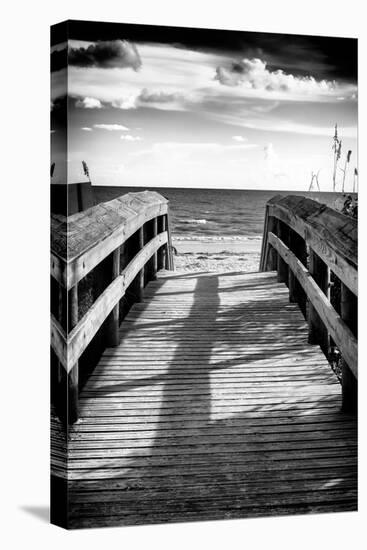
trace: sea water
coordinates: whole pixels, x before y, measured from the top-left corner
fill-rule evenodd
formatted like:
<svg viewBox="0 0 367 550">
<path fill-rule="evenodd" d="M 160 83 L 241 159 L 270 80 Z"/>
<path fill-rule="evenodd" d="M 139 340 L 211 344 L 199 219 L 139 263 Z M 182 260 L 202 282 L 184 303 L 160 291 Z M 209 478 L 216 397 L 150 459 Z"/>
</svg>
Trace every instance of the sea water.
<svg viewBox="0 0 367 550">
<path fill-rule="evenodd" d="M 276 195 L 299 195 L 307 197 L 332 207 L 344 196 L 340 193 L 320 192 L 300 192 L 290 191 L 213 189 L 159 188 L 148 188 L 161 194 L 169 200 L 172 234 L 176 240 L 217 240 L 256 239 L 262 237 L 266 202 Z M 144 188 L 125 187 L 93 186 L 94 196 L 97 203 L 108 201 L 129 192 L 137 192 L 145 190 Z"/>
</svg>

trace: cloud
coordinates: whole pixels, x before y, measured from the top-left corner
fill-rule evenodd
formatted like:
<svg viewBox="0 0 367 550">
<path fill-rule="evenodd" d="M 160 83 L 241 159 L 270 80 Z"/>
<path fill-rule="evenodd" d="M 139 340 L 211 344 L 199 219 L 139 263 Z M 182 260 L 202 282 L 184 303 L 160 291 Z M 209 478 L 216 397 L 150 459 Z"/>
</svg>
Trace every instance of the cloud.
<svg viewBox="0 0 367 550">
<path fill-rule="evenodd" d="M 181 98 L 181 94 L 176 92 L 154 91 L 150 91 L 146 88 L 144 88 L 139 95 L 138 98 L 141 102 L 146 103 L 166 103 L 175 101 Z"/>
<path fill-rule="evenodd" d="M 144 106 L 157 109 L 169 109 L 173 104 L 175 111 L 193 91 L 195 95 L 207 86 L 218 87 L 218 83 L 213 80 L 213 71 L 215 67 L 227 60 L 227 57 L 210 55 L 206 53 L 198 52 L 177 48 L 170 45 L 155 45 L 139 43 L 138 48 L 143 63 L 142 70 L 136 71 L 130 70 L 122 71 L 111 68 L 105 68 L 101 79 L 101 68 L 89 66 L 85 68 L 71 65 L 68 72 L 69 77 L 68 84 L 69 95 L 80 97 L 88 96 L 98 98 L 103 104 L 111 104 L 115 107 L 124 109 Z M 88 50 L 91 44 L 70 40 L 70 48 Z"/>
<path fill-rule="evenodd" d="M 69 65 L 81 67 L 114 68 L 131 68 L 136 71 L 141 67 L 141 59 L 138 51 L 135 45 L 125 40 L 113 40 L 111 41 L 102 41 L 92 44 L 87 47 L 71 48 L 69 50 L 68 59 Z"/>
<path fill-rule="evenodd" d="M 129 128 L 119 124 L 93 124 L 94 128 L 107 130 L 108 131 L 129 131 Z"/>
<path fill-rule="evenodd" d="M 125 110 L 130 109 L 135 109 L 137 106 L 136 101 L 137 103 L 137 98 L 136 94 L 130 94 L 130 95 L 111 102 L 112 107 L 121 109 Z"/>
<path fill-rule="evenodd" d="M 282 70 L 270 71 L 267 67 L 266 62 L 258 58 L 250 59 L 246 58 L 238 62 L 232 62 L 229 67 L 217 66 L 215 79 L 223 85 L 231 87 L 235 87 L 240 86 L 245 89 L 259 90 L 261 91 L 309 94 L 316 93 L 327 93 L 334 92 L 337 86 L 335 82 L 323 80 L 318 81 L 312 76 L 296 76 L 286 73 Z"/>
<path fill-rule="evenodd" d="M 90 132 L 91 130 L 92 132 L 92 128 L 88 127 L 82 127 L 81 130 Z"/>
<path fill-rule="evenodd" d="M 125 135 L 121 135 L 121 139 L 127 141 L 132 141 L 130 142 L 137 141 L 141 141 L 142 138 L 138 136 L 133 136 L 129 134 Z"/>
<path fill-rule="evenodd" d="M 67 65 L 67 51 L 66 44 L 63 45 L 65 46 L 61 49 L 54 50 L 51 52 L 50 63 L 51 72 L 55 72 L 60 70 L 66 67 Z"/>
<path fill-rule="evenodd" d="M 111 102 L 112 107 L 123 109 L 135 109 L 141 106 L 147 107 L 166 108 L 173 104 L 178 102 L 183 99 L 183 95 L 177 92 L 167 92 L 160 90 L 150 90 L 147 88 L 143 88 L 140 92 L 132 93 L 125 97 L 120 98 Z"/>
<path fill-rule="evenodd" d="M 240 135 L 231 136 L 233 137 L 231 138 L 235 141 L 239 142 L 243 142 L 247 141 L 247 138 L 244 137 Z"/>
<path fill-rule="evenodd" d="M 77 100 L 75 104 L 76 107 L 78 107 L 90 109 L 98 109 L 102 108 L 102 104 L 100 100 L 92 97 L 85 97 L 85 98 Z"/>
<path fill-rule="evenodd" d="M 278 161 L 278 156 L 275 151 L 272 143 L 268 143 L 270 144 L 265 145 L 264 150 L 264 159 L 270 164 L 274 163 L 274 162 Z"/>
</svg>

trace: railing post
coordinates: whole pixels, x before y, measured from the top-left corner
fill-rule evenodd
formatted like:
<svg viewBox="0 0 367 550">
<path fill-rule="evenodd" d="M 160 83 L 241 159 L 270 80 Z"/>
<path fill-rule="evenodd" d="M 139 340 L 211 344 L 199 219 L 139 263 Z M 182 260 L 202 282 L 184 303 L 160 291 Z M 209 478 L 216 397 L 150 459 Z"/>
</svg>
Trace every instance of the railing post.
<svg viewBox="0 0 367 550">
<path fill-rule="evenodd" d="M 285 282 L 288 286 L 288 271 L 289 269 L 287 264 L 282 258 L 279 253 L 277 256 L 277 262 L 278 282 Z M 284 244 L 288 246 L 289 240 L 289 227 L 280 220 L 278 218 L 277 223 L 277 235 L 284 243 Z"/>
<path fill-rule="evenodd" d="M 289 269 L 289 298 L 290 302 L 297 303 L 299 306 L 304 316 L 306 317 L 306 295 L 302 287 L 293 273 L 291 269 Z M 289 248 L 306 267 L 307 259 L 307 255 L 306 244 L 303 238 L 297 233 L 294 230 L 290 229 L 289 240 Z"/>
<path fill-rule="evenodd" d="M 158 270 L 164 269 L 166 265 L 167 248 L 166 245 L 163 245 L 159 248 L 158 253 Z M 166 219 L 165 215 L 161 215 L 158 219 L 158 233 L 162 233 L 166 231 Z"/>
<path fill-rule="evenodd" d="M 167 241 L 167 246 L 168 266 L 167 270 L 168 269 L 172 271 L 174 270 L 174 265 L 173 250 L 171 232 L 170 213 L 168 207 L 167 209 L 166 219 Z"/>
<path fill-rule="evenodd" d="M 344 359 L 342 357 L 342 411 L 355 413 L 357 411 L 358 403 L 358 387 L 357 380 Z M 340 308 L 341 317 L 356 337 L 357 333 L 357 319 L 358 315 L 357 310 L 357 298 L 349 289 L 345 284 L 341 283 Z"/>
<path fill-rule="evenodd" d="M 170 253 L 168 240 L 167 242 L 164 246 L 164 266 L 166 270 L 170 270 Z M 166 213 L 163 217 L 163 232 L 168 230 L 168 218 Z"/>
<path fill-rule="evenodd" d="M 58 286 L 58 320 L 61 326 L 63 326 L 63 294 L 62 287 L 59 283 Z M 57 391 L 61 391 L 61 386 L 65 370 L 60 360 L 57 360 Z"/>
<path fill-rule="evenodd" d="M 79 386 L 79 366 L 77 361 L 73 366 L 68 374 L 68 384 L 67 407 L 68 423 L 71 424 L 75 422 L 78 418 L 78 408 Z M 70 328 L 69 332 L 78 324 L 78 286 L 76 283 L 69 292 L 70 322 Z"/>
<path fill-rule="evenodd" d="M 129 309 L 128 299 L 126 295 L 128 291 L 126 288 L 125 294 L 120 301 L 119 306 L 119 324 L 124 319 Z M 126 242 L 119 246 L 120 254 L 120 271 L 121 273 L 128 263 L 128 247 Z"/>
<path fill-rule="evenodd" d="M 151 273 L 151 278 L 152 280 L 156 280 L 157 278 L 158 264 L 158 258 L 157 251 L 155 251 L 152 258 Z M 152 221 L 152 237 L 154 238 L 156 237 L 158 232 L 158 228 L 157 217 L 155 217 Z"/>
<path fill-rule="evenodd" d="M 142 301 L 144 292 L 144 267 L 143 267 L 138 274 L 137 277 L 136 291 L 137 301 L 140 302 Z M 138 249 L 137 251 L 141 250 L 144 246 L 144 228 L 143 226 L 139 228 L 138 233 Z"/>
<path fill-rule="evenodd" d="M 110 314 L 107 318 L 106 323 L 106 347 L 114 347 L 119 345 L 119 303 L 113 309 Z M 120 246 L 113 251 L 112 256 L 112 281 L 119 276 L 120 272 Z"/>
<path fill-rule="evenodd" d="M 314 307 L 309 302 L 309 312 L 308 316 L 309 330 L 309 343 L 314 344 L 319 344 L 322 350 L 327 357 L 329 349 L 329 337 L 328 332 L 321 320 Z M 309 260 L 309 271 L 322 292 L 329 298 L 330 278 L 330 271 L 328 267 L 312 249 L 310 249 Z"/>
<path fill-rule="evenodd" d="M 162 246 L 158 249 L 157 254 L 157 269 L 159 272 L 162 268 L 163 270 L 163 246 Z M 157 228 L 158 234 L 162 233 L 162 224 L 163 226 L 162 220 L 163 216 L 159 216 L 157 219 Z"/>
<path fill-rule="evenodd" d="M 275 249 L 270 245 L 268 243 L 267 262 L 266 269 L 269 271 L 276 271 L 277 269 L 277 253 Z M 272 216 L 268 216 L 268 223 L 267 227 L 268 233 L 270 232 L 276 235 L 277 235 L 277 222 L 276 218 Z"/>
</svg>

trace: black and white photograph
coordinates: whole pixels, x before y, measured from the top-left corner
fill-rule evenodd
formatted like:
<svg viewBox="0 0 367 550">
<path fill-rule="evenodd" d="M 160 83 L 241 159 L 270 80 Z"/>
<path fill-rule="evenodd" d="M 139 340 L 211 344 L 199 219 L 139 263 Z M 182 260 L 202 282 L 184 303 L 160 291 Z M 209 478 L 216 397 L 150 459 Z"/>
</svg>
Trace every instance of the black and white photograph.
<svg viewBox="0 0 367 550">
<path fill-rule="evenodd" d="M 51 202 L 51 364 L 51 523 L 67 529 L 114 527 L 351 512 L 358 511 L 357 463 L 358 361 L 358 39 L 349 37 L 286 33 L 240 30 L 73 20 L 51 26 L 50 198 Z"/>
</svg>

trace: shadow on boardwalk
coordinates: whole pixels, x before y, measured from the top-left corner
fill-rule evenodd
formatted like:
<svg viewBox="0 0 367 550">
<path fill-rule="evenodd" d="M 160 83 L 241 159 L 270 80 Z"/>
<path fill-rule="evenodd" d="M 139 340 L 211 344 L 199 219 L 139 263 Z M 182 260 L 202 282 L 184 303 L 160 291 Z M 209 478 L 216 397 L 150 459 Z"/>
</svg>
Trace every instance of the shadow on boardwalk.
<svg viewBox="0 0 367 550">
<path fill-rule="evenodd" d="M 132 381 L 106 383 L 105 375 L 98 384 L 98 398 L 139 394 L 146 409 L 152 409 L 144 416 L 138 408 L 134 420 L 118 417 L 112 432 L 117 439 L 104 439 L 106 431 L 96 432 L 96 449 L 106 448 L 102 459 L 92 448 L 70 484 L 70 523 L 71 527 L 169 522 L 347 510 L 356 510 L 356 439 L 354 419 L 340 412 L 340 391 L 332 373 L 326 367 L 322 355 L 306 344 L 304 323 L 294 305 L 284 305 L 284 292 L 274 289 L 274 281 L 264 278 L 241 281 L 232 289 L 224 283 L 226 277 L 236 277 L 242 274 L 195 274 L 167 277 L 156 287 L 156 296 L 170 296 L 170 292 L 162 292 L 169 280 L 193 281 L 194 286 L 174 293 L 176 297 L 189 296 L 191 306 L 186 315 L 168 320 L 147 318 L 139 334 L 139 325 L 133 328 L 135 342 L 143 341 L 148 327 L 177 344 L 164 369 L 152 375 L 137 374 Z M 226 299 L 230 292 L 246 292 L 246 298 L 240 303 Z M 271 342 L 271 358 L 259 350 Z M 138 317 L 143 318 L 149 303 L 140 306 Z M 96 390 L 86 387 L 85 404 Z M 84 436 L 76 426 L 77 441 Z M 279 314 L 279 307 L 288 311 Z"/>
</svg>

